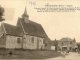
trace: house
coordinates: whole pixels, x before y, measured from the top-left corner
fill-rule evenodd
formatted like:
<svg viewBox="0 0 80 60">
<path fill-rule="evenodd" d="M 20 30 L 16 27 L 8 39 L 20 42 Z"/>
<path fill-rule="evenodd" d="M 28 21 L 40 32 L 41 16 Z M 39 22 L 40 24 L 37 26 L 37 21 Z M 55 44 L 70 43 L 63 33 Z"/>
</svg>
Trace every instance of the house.
<svg viewBox="0 0 80 60">
<path fill-rule="evenodd" d="M 67 50 L 72 51 L 77 48 L 75 37 L 74 39 L 68 38 L 61 38 L 58 42 L 58 50 Z"/>
<path fill-rule="evenodd" d="M 53 50 L 57 51 L 58 40 L 54 39 L 56 40 L 52 40 L 51 43 L 51 50 Z"/>
<path fill-rule="evenodd" d="M 29 15 L 27 14 L 26 7 L 25 10 L 21 18 L 18 18 L 17 25 L 15 26 L 5 23 L 2 23 L 0 27 L 0 48 L 13 49 L 21 49 L 19 48 L 26 49 L 41 49 L 50 50 L 51 48 L 51 41 L 45 32 L 42 26 L 40 25 L 42 24 L 39 24 L 30 20 L 29 19 Z"/>
<path fill-rule="evenodd" d="M 80 42 L 77 42 L 78 49 L 80 50 Z"/>
</svg>

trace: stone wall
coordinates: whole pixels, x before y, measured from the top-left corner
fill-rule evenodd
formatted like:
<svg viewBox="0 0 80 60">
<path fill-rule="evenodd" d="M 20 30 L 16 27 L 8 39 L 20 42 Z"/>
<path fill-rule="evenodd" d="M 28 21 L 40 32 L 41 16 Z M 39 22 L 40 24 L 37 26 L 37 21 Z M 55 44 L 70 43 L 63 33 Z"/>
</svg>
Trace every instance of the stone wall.
<svg viewBox="0 0 80 60">
<path fill-rule="evenodd" d="M 37 44 L 39 44 L 38 48 L 40 49 L 44 49 L 44 47 L 43 40 L 45 39 L 38 37 L 37 38 L 39 43 Z"/>
<path fill-rule="evenodd" d="M 5 35 L 5 30 L 3 26 L 3 24 L 1 24 L 0 27 L 0 48 L 5 48 L 6 44 L 6 41 L 5 38 L 6 40 Z"/>
<path fill-rule="evenodd" d="M 22 37 L 13 36 L 9 35 L 6 35 L 6 48 L 9 49 L 14 49 L 17 48 L 15 49 L 19 48 L 17 49 L 22 48 Z M 18 41 L 19 39 L 19 43 Z"/>
<path fill-rule="evenodd" d="M 24 35 L 24 39 L 23 39 L 23 49 L 42 49 L 43 48 L 43 38 L 40 37 L 36 37 L 36 36 L 29 36 L 29 35 Z M 33 38 L 33 40 L 32 39 Z M 34 41 L 33 40 L 34 40 Z"/>
<path fill-rule="evenodd" d="M 5 35 L 3 34 L 0 38 L 0 48 L 5 48 L 6 44 Z"/>
</svg>

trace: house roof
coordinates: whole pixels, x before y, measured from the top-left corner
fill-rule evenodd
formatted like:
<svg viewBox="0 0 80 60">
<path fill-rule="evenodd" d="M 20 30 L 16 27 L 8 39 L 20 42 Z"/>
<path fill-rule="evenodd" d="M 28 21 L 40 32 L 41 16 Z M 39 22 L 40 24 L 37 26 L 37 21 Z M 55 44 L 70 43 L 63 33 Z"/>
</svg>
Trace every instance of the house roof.
<svg viewBox="0 0 80 60">
<path fill-rule="evenodd" d="M 35 22 L 29 20 L 29 23 L 27 23 L 22 19 L 24 18 L 20 18 L 18 21 L 18 23 L 21 21 L 23 28 L 26 34 L 32 35 L 33 36 L 42 37 L 49 41 L 50 41 L 50 40 L 44 30 L 42 26 L 40 26 L 42 25 Z"/>
<path fill-rule="evenodd" d="M 65 38 L 61 38 L 60 41 L 73 41 L 73 39 L 67 37 Z"/>
<path fill-rule="evenodd" d="M 51 40 L 51 45 L 54 46 L 55 46 L 59 43 L 58 42 L 57 40 L 53 40 L 52 42 Z"/>
<path fill-rule="evenodd" d="M 80 45 L 80 42 L 76 42 L 77 45 Z"/>
<path fill-rule="evenodd" d="M 55 40 L 57 39 L 53 40 L 52 39 L 51 44 L 54 46 L 56 46 L 60 40 Z"/>
<path fill-rule="evenodd" d="M 6 34 L 18 36 L 22 36 L 21 33 L 21 29 L 19 27 L 11 25 L 6 23 L 2 23 L 6 32 Z"/>
</svg>

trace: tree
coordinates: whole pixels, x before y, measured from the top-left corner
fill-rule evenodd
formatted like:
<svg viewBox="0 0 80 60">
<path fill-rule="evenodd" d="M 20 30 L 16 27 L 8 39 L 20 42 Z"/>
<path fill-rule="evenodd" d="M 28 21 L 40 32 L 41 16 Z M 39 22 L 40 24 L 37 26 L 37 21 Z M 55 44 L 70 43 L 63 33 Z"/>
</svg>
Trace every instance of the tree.
<svg viewBox="0 0 80 60">
<path fill-rule="evenodd" d="M 3 16 L 4 12 L 4 8 L 0 6 L 0 22 L 4 21 Z"/>
<path fill-rule="evenodd" d="M 55 51 L 57 51 L 58 47 L 58 42 L 55 38 Z"/>
</svg>

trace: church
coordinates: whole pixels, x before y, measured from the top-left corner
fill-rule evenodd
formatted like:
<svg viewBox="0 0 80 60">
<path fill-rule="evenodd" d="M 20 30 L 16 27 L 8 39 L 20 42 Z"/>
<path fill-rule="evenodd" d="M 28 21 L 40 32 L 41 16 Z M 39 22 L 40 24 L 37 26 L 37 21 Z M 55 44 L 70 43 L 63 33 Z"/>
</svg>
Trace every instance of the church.
<svg viewBox="0 0 80 60">
<path fill-rule="evenodd" d="M 39 49 L 50 50 L 51 48 L 51 42 L 50 38 L 49 38 L 41 25 L 41 24 L 34 22 L 30 20 L 29 19 L 29 15 L 27 14 L 26 7 L 25 10 L 23 14 L 22 13 L 22 17 L 19 17 L 17 22 L 16 26 L 5 23 L 1 23 L 0 30 L 0 48 L 11 49 L 38 49 L 41 50 Z"/>
</svg>

